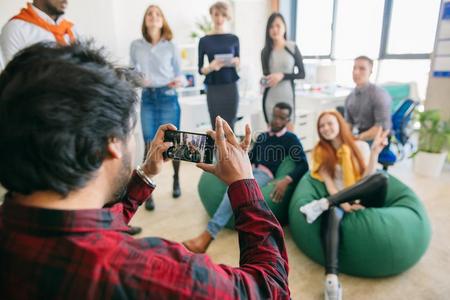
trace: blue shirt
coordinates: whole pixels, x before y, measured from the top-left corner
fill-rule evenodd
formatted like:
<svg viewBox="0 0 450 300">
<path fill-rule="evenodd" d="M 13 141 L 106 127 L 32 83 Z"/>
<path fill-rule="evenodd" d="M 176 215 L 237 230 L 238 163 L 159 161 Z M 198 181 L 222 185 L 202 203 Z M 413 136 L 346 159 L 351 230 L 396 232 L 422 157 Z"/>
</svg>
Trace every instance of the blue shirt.
<svg viewBox="0 0 450 300">
<path fill-rule="evenodd" d="M 165 86 L 177 77 L 182 75 L 181 68 L 181 59 L 178 50 L 172 41 L 162 40 L 155 45 L 153 45 L 142 38 L 137 40 L 133 41 L 130 47 L 130 64 L 138 71 L 144 74 L 146 78 L 150 82 L 149 87 L 160 87 Z"/>
<path fill-rule="evenodd" d="M 198 65 L 199 73 L 202 74 L 201 71 L 204 65 L 204 55 L 206 54 L 210 63 L 214 59 L 214 55 L 219 54 L 233 54 L 234 57 L 239 57 L 240 53 L 239 39 L 235 34 L 215 34 L 202 37 L 199 42 L 198 53 L 199 54 L 198 61 Z M 234 83 L 239 79 L 235 67 L 224 67 L 217 71 L 213 71 L 207 74 L 204 83 L 207 85 L 214 85 Z"/>
</svg>

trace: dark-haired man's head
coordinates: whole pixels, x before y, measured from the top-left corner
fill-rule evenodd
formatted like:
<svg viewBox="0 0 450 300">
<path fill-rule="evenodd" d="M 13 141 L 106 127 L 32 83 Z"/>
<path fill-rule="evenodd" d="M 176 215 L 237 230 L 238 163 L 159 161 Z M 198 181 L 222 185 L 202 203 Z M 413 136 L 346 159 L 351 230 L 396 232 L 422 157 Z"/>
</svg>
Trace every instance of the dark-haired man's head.
<svg viewBox="0 0 450 300">
<path fill-rule="evenodd" d="M 108 193 L 111 198 L 129 179 L 135 144 L 132 132 L 135 122 L 135 107 L 138 98 L 134 89 L 136 77 L 127 70 L 115 68 L 103 55 L 100 50 L 93 49 L 89 44 L 75 44 L 64 48 L 52 43 L 41 43 L 22 50 L 6 67 L 0 77 L 0 183 L 13 193 L 27 195 L 40 191 L 50 191 L 65 197 L 84 188 L 99 177 L 111 187 Z"/>
<path fill-rule="evenodd" d="M 272 119 L 270 125 L 272 133 L 273 132 L 278 132 L 284 129 L 290 121 L 292 112 L 292 108 L 289 104 L 284 102 L 280 102 L 275 105 L 273 109 L 272 115 Z"/>
<path fill-rule="evenodd" d="M 60 16 L 64 14 L 68 4 L 68 0 L 34 0 L 32 4 L 44 12 L 51 17 L 55 19 Z"/>
<path fill-rule="evenodd" d="M 356 85 L 359 87 L 366 85 L 369 81 L 370 75 L 372 74 L 373 66 L 373 60 L 366 56 L 359 56 L 354 60 L 354 64 L 352 73 L 353 79 Z"/>
</svg>

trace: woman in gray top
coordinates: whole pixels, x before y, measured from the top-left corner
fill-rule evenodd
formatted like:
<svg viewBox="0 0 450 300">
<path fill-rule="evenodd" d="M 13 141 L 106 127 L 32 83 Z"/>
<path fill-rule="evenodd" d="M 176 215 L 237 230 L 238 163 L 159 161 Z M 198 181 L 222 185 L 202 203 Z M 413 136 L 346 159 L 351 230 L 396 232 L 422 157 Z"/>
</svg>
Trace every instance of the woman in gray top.
<svg viewBox="0 0 450 300">
<path fill-rule="evenodd" d="M 263 96 L 263 110 L 265 119 L 268 124 L 271 120 L 271 113 L 276 103 L 283 102 L 290 104 L 293 108 L 294 112 L 293 116 L 295 117 L 295 97 L 294 80 L 306 78 L 301 54 L 295 42 L 287 41 L 286 24 L 283 16 L 279 13 L 274 13 L 269 17 L 266 28 L 265 46 L 261 53 L 261 58 L 264 77 L 260 80 L 265 89 Z"/>
</svg>

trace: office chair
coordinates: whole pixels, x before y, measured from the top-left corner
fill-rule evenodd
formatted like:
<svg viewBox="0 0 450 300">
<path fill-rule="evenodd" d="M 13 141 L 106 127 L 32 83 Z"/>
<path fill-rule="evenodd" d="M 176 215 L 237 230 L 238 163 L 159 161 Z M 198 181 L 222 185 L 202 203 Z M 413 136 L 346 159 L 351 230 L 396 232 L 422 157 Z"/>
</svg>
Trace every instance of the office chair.
<svg viewBox="0 0 450 300">
<path fill-rule="evenodd" d="M 413 113 L 417 103 L 410 99 L 404 99 L 392 115 L 391 119 L 392 123 L 392 126 L 388 144 L 379 155 L 378 162 L 383 165 L 383 170 L 387 170 L 389 166 L 393 165 L 397 161 L 402 160 L 405 156 L 407 145 L 413 146 L 409 143 L 409 139 L 412 133 L 412 124 L 411 122 Z M 395 147 L 395 153 L 392 149 L 391 146 Z"/>
</svg>

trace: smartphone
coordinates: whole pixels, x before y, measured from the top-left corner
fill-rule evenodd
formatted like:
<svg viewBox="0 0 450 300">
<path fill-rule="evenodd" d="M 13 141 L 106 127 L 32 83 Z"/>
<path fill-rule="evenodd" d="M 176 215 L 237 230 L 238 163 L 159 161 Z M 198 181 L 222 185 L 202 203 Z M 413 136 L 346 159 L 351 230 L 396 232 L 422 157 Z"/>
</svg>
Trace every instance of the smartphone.
<svg viewBox="0 0 450 300">
<path fill-rule="evenodd" d="M 182 131 L 173 131 L 169 130 L 165 131 L 164 142 L 172 142 L 173 144 L 164 154 L 165 157 L 177 160 L 181 160 L 198 163 L 203 162 L 201 163 L 213 164 L 214 140 L 206 134 L 195 133 Z"/>
<path fill-rule="evenodd" d="M 268 86 L 268 79 L 266 77 L 262 77 L 260 80 L 260 82 L 261 86 L 266 87 Z"/>
</svg>

